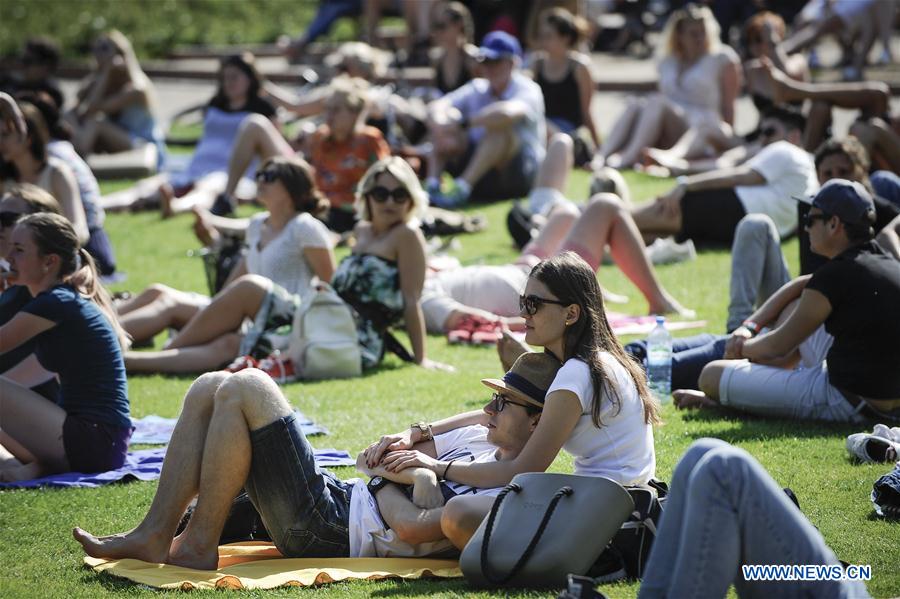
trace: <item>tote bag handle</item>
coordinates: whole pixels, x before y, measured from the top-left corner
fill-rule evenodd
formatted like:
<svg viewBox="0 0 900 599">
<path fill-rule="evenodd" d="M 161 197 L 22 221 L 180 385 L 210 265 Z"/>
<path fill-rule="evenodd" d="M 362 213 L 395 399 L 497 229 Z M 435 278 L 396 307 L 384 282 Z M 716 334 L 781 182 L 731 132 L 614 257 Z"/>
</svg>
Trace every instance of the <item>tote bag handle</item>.
<svg viewBox="0 0 900 599">
<path fill-rule="evenodd" d="M 530 542 L 508 574 L 496 577 L 490 573 L 488 559 L 490 537 L 493 529 L 495 519 L 501 504 L 507 495 L 511 492 L 519 493 L 523 489 L 518 483 L 511 483 L 505 487 L 498 496 L 492 507 L 486 526 L 481 551 L 481 563 L 482 573 L 486 580 L 496 585 L 503 585 L 510 581 L 524 566 L 530 558 L 542 536 L 559 502 L 563 497 L 572 495 L 575 491 L 569 486 L 564 486 L 555 492 L 547 507 L 538 527 Z"/>
</svg>

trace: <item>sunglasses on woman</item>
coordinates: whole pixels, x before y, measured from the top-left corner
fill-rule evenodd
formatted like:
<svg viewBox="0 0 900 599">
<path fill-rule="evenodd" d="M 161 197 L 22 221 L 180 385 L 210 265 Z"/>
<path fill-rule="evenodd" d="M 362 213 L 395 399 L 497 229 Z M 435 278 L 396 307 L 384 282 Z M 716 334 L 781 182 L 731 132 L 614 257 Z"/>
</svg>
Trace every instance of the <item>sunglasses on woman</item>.
<svg viewBox="0 0 900 599">
<path fill-rule="evenodd" d="M 255 178 L 257 182 L 273 183 L 275 181 L 279 179 L 279 173 L 274 169 L 264 169 L 256 171 Z"/>
<path fill-rule="evenodd" d="M 8 228 L 13 226 L 20 219 L 22 215 L 20 213 L 9 211 L 2 211 L 0 214 L 0 228 Z"/>
<path fill-rule="evenodd" d="M 390 199 L 397 204 L 403 204 L 410 200 L 411 196 L 408 190 L 404 187 L 400 187 L 390 190 L 381 186 L 371 188 L 367 195 L 373 199 L 377 203 L 382 204 L 386 202 Z"/>
<path fill-rule="evenodd" d="M 529 406 L 525 404 L 512 401 L 502 394 L 498 393 L 493 393 L 492 395 L 491 404 L 495 412 L 499 413 L 503 411 L 506 406 L 510 404 L 519 406 L 527 409 Z"/>
<path fill-rule="evenodd" d="M 531 316 L 536 314 L 543 304 L 553 304 L 563 306 L 569 305 L 572 302 L 566 302 L 544 298 L 534 295 L 526 295 L 528 296 L 519 295 L 519 311 L 524 312 Z"/>
</svg>

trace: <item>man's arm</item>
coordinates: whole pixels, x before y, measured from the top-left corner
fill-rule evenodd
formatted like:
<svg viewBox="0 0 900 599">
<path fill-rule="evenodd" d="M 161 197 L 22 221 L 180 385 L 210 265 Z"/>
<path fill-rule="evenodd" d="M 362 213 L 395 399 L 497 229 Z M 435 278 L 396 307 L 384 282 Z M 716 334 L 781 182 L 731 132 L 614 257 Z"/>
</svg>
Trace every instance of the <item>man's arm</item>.
<svg viewBox="0 0 900 599">
<path fill-rule="evenodd" d="M 378 476 L 399 484 L 413 486 L 412 503 L 419 508 L 433 508 L 443 506 L 444 501 L 437 475 L 427 468 L 411 468 L 405 471 L 395 472 L 389 471 L 381 464 L 371 467 L 367 466 L 365 450 L 358 455 L 356 463 L 357 470 L 371 478 Z M 416 443 L 415 449 L 431 457 L 435 457 L 434 441 Z"/>
<path fill-rule="evenodd" d="M 526 117 L 528 113 L 528 107 L 524 102 L 517 100 L 506 100 L 492 103 L 485 107 L 470 119 L 469 124 L 470 127 L 483 127 L 489 129 L 498 129 L 512 126 L 518 121 Z"/>
<path fill-rule="evenodd" d="M 684 191 L 698 191 L 729 188 L 740 186 L 762 185 L 766 182 L 765 178 L 759 173 L 746 165 L 742 165 L 684 177 L 679 184 L 684 187 Z"/>
<path fill-rule="evenodd" d="M 787 354 L 792 351 L 804 340 L 823 324 L 830 314 L 832 307 L 827 297 L 820 292 L 812 289 L 804 289 L 802 293 L 797 307 L 784 323 L 774 330 L 744 343 L 742 349 L 742 356 L 756 362 L 771 361 Z"/>
<path fill-rule="evenodd" d="M 400 539 L 413 545 L 445 539 L 440 523 L 443 507 L 439 507 L 428 509 L 419 508 L 409 500 L 397 485 L 388 485 L 377 492 L 376 500 L 381 517 L 389 527 L 396 532 Z"/>
</svg>

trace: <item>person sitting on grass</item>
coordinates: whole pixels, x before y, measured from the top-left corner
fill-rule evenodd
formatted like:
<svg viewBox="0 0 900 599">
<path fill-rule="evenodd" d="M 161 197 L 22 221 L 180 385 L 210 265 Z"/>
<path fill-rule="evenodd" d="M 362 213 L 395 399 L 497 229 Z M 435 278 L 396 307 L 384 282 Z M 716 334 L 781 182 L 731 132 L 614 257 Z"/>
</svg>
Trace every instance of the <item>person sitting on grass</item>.
<svg viewBox="0 0 900 599">
<path fill-rule="evenodd" d="M 820 533 L 808 520 L 783 489 L 748 452 L 717 439 L 699 439 L 690 446 L 674 469 L 671 488 L 639 590 L 637 599 L 656 599 L 702 597 L 717 599 L 729 596 L 729 589 L 733 583 L 738 597 L 754 596 L 864 598 L 870 597 L 862 582 L 851 580 L 789 580 L 775 581 L 749 580 L 741 567 L 754 565 L 825 566 L 842 569 L 841 564 Z"/>
<path fill-rule="evenodd" d="M 61 214 L 41 213 L 23 217 L 13 230 L 8 257 L 11 277 L 14 283 L 26 287 L 32 298 L 14 317 L 0 327 L 0 356 L 33 340 L 35 353 L 42 367 L 58 374 L 60 385 L 58 400 L 54 403 L 26 387 L 4 377 L 0 380 L 0 481 L 23 480 L 61 472 L 100 472 L 118 468 L 123 464 L 132 430 L 122 349 L 128 344 L 126 333 L 119 327 L 108 296 L 100 283 L 92 258 L 79 244 L 72 225 Z"/>
<path fill-rule="evenodd" d="M 526 330 L 525 341 L 565 360 L 548 391 L 541 418 L 531 438 L 516 458 L 508 461 L 484 463 L 457 463 L 433 458 L 413 449 L 413 445 L 421 439 L 421 432 L 415 429 L 382 437 L 367 457 L 368 466 L 382 465 L 394 473 L 412 467 L 424 467 L 444 478 L 458 483 L 486 487 L 505 485 L 520 472 L 544 472 L 563 448 L 574 458 L 575 474 L 607 477 L 623 485 L 645 485 L 655 474 L 655 455 L 652 425 L 658 421 L 658 405 L 649 392 L 643 369 L 625 353 L 608 324 L 595 272 L 573 252 L 565 252 L 536 265 L 529 276 L 520 304 Z M 463 548 L 492 505 L 492 501 L 480 497 L 456 496 L 449 501 L 442 515 L 442 530 L 457 548 Z M 470 424 L 477 413 L 468 412 L 431 425 L 435 434 Z M 511 364 L 525 352 L 523 348 L 514 356 L 501 356 Z"/>
<path fill-rule="evenodd" d="M 889 256 L 872 240 L 875 211 L 873 199 L 860 183 L 835 178 L 824 185 L 814 199 L 805 223 L 813 251 L 830 259 L 812 275 L 797 278 L 778 294 L 780 306 L 771 301 L 764 305 L 778 314 L 792 297 L 800 296 L 796 307 L 787 319 L 769 332 L 760 334 L 759 325 L 749 322 L 735 331 L 726 349 L 725 360 L 711 361 L 700 374 L 700 391 L 675 391 L 676 406 L 685 408 L 721 405 L 760 415 L 860 423 L 866 418 L 897 419 L 900 415 L 900 376 L 893 344 L 900 335 L 900 319 L 895 317 L 900 300 L 900 262 Z M 820 336 L 821 326 L 834 340 L 817 362 L 811 367 L 788 371 L 767 364 L 784 363 Z"/>
<path fill-rule="evenodd" d="M 159 207 L 164 218 L 191 210 L 195 206 L 209 208 L 224 187 L 229 158 L 243 120 L 252 113 L 275 122 L 276 116 L 275 108 L 261 95 L 263 80 L 256 67 L 254 56 L 247 51 L 222 58 L 217 76 L 218 84 L 214 95 L 202 109 L 203 125 L 202 134 L 184 171 L 172 174 L 164 173 L 139 181 L 132 187 L 106 195 L 103 199 L 108 210 L 139 210 Z"/>
<path fill-rule="evenodd" d="M 240 337 L 237 333 L 245 317 L 254 318 L 268 331 L 293 320 L 294 297 L 308 292 L 315 278 L 328 282 L 336 271 L 331 237 L 326 227 L 314 216 L 324 214 L 328 203 L 315 186 L 311 166 L 299 160 L 276 157 L 265 161 L 257 174 L 259 199 L 268 210 L 257 214 L 243 223 L 248 250 L 247 254 L 231 273 L 225 287 L 212 299 L 198 294 L 180 291 L 162 284 L 153 285 L 134 297 L 118 304 L 118 311 L 124 328 L 138 341 L 146 341 L 170 327 L 181 330 L 164 351 L 158 352 L 127 352 L 125 361 L 129 369 L 169 372 L 209 370 L 228 362 L 238 355 Z"/>
<path fill-rule="evenodd" d="M 442 208 L 458 208 L 472 198 L 479 200 L 493 200 L 523 197 L 530 191 L 545 153 L 544 99 L 538 85 L 520 72 L 521 46 L 513 36 L 501 31 L 494 31 L 485 36 L 478 53 L 483 78 L 477 78 L 432 103 L 429 107 L 429 126 L 434 142 L 428 161 L 426 188 L 432 204 Z M 455 189 L 445 193 L 440 190 L 440 178 L 445 170 L 455 177 Z"/>
<path fill-rule="evenodd" d="M 678 240 L 693 239 L 695 243 L 732 244 L 737 224 L 746 214 L 767 214 L 775 223 L 780 236 L 784 237 L 794 232 L 797 226 L 797 210 L 793 197 L 809 197 L 818 187 L 812 157 L 800 147 L 804 119 L 798 111 L 782 108 L 773 108 L 764 114 L 760 125 L 762 150 L 743 165 L 678 178 L 676 187 L 652 203 L 633 208 L 633 216 L 639 230 L 645 235 L 662 236 L 675 235 Z"/>
<path fill-rule="evenodd" d="M 421 468 L 395 473 L 380 467 L 368 468 L 365 462 L 374 445 L 359 455 L 358 468 L 372 477 L 367 485 L 359 479 L 343 481 L 316 466 L 312 448 L 302 432 L 296 413 L 273 381 L 257 369 L 247 369 L 235 374 L 218 372 L 201 375 L 188 390 L 168 450 L 153 503 L 140 524 L 129 532 L 97 537 L 76 527 L 72 533 L 89 556 L 111 559 L 131 558 L 201 569 L 217 569 L 217 547 L 233 498 L 245 488 L 271 539 L 285 557 L 415 557 L 448 553 L 452 548 L 441 532 L 440 520 L 445 498 L 460 495 L 493 498 L 501 489 L 442 482 L 432 471 Z M 455 464 L 506 461 L 516 458 L 539 421 L 546 392 L 559 367 L 559 361 L 547 354 L 528 354 L 519 360 L 503 381 L 485 380 L 485 384 L 496 390 L 490 402 L 464 427 L 432 435 L 432 428 L 422 425 L 415 449 L 426 455 Z M 175 532 L 191 500 L 198 500 L 185 530 L 176 537 Z"/>
</svg>

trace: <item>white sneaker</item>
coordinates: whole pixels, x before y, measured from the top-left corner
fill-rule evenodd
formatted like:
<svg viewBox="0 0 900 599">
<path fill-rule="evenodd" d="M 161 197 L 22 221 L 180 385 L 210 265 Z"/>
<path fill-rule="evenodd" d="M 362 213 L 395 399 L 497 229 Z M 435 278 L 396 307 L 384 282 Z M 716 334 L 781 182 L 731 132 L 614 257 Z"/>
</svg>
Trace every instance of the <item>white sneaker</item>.
<svg viewBox="0 0 900 599">
<path fill-rule="evenodd" d="M 867 433 L 858 433 L 847 436 L 846 445 L 849 455 L 863 463 L 890 462 L 897 460 L 900 455 L 900 442 L 896 442 L 886 438 Z"/>
<path fill-rule="evenodd" d="M 676 263 L 695 260 L 697 255 L 693 241 L 690 239 L 682 243 L 678 243 L 671 237 L 659 238 L 646 248 L 646 253 L 652 264 L 656 265 Z"/>
<path fill-rule="evenodd" d="M 897 443 L 900 443 L 900 427 L 895 427 L 891 428 L 883 424 L 875 424 L 872 435 L 878 437 L 884 438 Z"/>
</svg>

